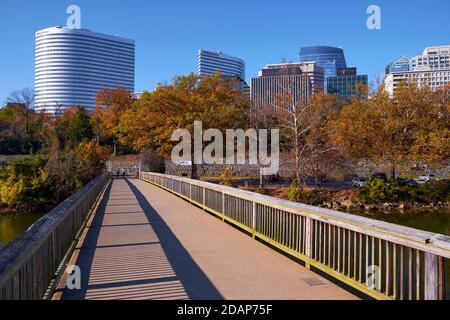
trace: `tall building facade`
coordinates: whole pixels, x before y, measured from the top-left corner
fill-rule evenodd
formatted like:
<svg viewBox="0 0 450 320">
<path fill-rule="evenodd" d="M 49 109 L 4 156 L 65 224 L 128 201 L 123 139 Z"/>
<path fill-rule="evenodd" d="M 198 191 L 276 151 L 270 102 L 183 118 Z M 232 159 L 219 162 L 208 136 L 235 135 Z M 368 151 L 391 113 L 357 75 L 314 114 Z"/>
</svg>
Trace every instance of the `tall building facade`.
<svg viewBox="0 0 450 320">
<path fill-rule="evenodd" d="M 344 52 L 341 48 L 339 48 L 328 46 L 311 46 L 307 47 L 302 47 L 300 50 L 300 62 L 309 62 L 313 61 L 316 62 L 318 66 L 324 69 L 325 87 L 325 91 L 327 90 L 326 85 L 326 78 L 337 75 L 337 69 L 347 68 L 347 65 L 345 57 Z"/>
<path fill-rule="evenodd" d="M 293 104 L 299 101 L 309 99 L 312 94 L 323 91 L 323 69 L 319 67 L 313 62 L 298 62 L 296 63 L 271 64 L 264 67 L 259 73 L 259 77 L 251 79 L 251 99 L 253 108 L 258 109 L 258 108 L 267 107 L 274 109 L 277 107 L 281 95 L 288 94 Z"/>
<path fill-rule="evenodd" d="M 358 85 L 368 86 L 368 75 L 357 75 L 357 68 L 338 68 L 336 76 L 331 77 L 327 78 L 327 90 L 329 94 L 337 94 L 341 99 L 345 100 L 349 100 L 353 97 L 363 98 L 358 90 Z"/>
<path fill-rule="evenodd" d="M 413 82 L 419 87 L 427 86 L 434 90 L 446 86 L 450 84 L 450 45 L 444 46 L 437 46 L 425 48 L 423 54 L 415 57 L 410 60 L 408 70 L 391 70 L 388 65 L 386 69 L 386 74 L 384 80 L 384 85 L 385 89 L 390 95 L 394 94 L 398 86 L 402 82 L 410 83 Z"/>
<path fill-rule="evenodd" d="M 135 59 L 135 44 L 133 40 L 98 33 L 85 29 L 71 29 L 63 27 L 53 27 L 38 31 L 36 35 L 35 58 L 35 110 L 51 113 L 58 112 L 68 108 L 80 105 L 91 111 L 96 107 L 95 98 L 99 89 L 122 87 L 134 93 Z"/>
<path fill-rule="evenodd" d="M 416 71 L 445 70 L 450 69 L 450 45 L 445 46 L 426 47 L 422 55 L 419 55 L 411 59 L 410 64 L 410 71 Z"/>
<path fill-rule="evenodd" d="M 222 76 L 235 76 L 239 77 L 243 81 L 245 81 L 245 63 L 242 59 L 225 54 L 221 52 L 205 51 L 207 50 L 200 49 L 198 52 L 198 75 L 201 77 L 214 74 L 219 71 Z"/>
</svg>

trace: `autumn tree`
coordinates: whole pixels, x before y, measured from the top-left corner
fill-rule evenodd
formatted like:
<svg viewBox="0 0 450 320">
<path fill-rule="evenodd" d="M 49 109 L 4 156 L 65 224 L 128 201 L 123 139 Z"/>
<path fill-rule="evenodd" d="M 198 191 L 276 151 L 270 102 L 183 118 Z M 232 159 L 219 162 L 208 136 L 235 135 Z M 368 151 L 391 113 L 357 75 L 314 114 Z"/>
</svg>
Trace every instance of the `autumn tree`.
<svg viewBox="0 0 450 320">
<path fill-rule="evenodd" d="M 333 96 L 320 93 L 314 95 L 308 99 L 294 99 L 292 95 L 287 90 L 278 96 L 275 112 L 279 120 L 280 125 L 286 129 L 292 143 L 291 152 L 294 158 L 295 166 L 295 181 L 297 184 L 306 180 L 307 176 L 314 176 L 320 185 L 320 176 L 324 175 L 332 169 L 334 164 L 338 164 L 338 154 L 336 149 L 330 142 L 328 133 L 325 129 L 327 123 L 337 111 L 339 107 L 339 101 Z"/>
<path fill-rule="evenodd" d="M 27 153 L 35 151 L 40 148 L 39 137 L 39 131 L 43 124 L 44 115 L 36 113 L 33 108 L 34 98 L 34 91 L 29 88 L 23 88 L 25 89 L 13 91 L 7 98 L 7 105 L 0 113 L 0 139 L 4 141 L 4 143 L 0 148 L 1 149 L 8 149 L 14 153 Z"/>
<path fill-rule="evenodd" d="M 235 89 L 229 80 L 217 74 L 200 78 L 191 73 L 189 76 L 176 76 L 171 84 L 158 86 L 152 93 L 145 93 L 131 108 L 124 112 L 120 120 L 119 129 L 119 141 L 137 151 L 152 149 L 165 158 L 169 158 L 174 144 L 171 140 L 171 136 L 174 130 L 184 128 L 193 131 L 194 121 L 202 121 L 203 129 L 214 128 L 222 130 L 236 128 L 244 128 L 248 126 L 248 114 L 249 101 L 243 94 Z"/>
<path fill-rule="evenodd" d="M 117 151 L 118 133 L 118 129 L 119 121 L 122 115 L 133 103 L 133 98 L 130 92 L 124 88 L 119 87 L 115 89 L 100 89 L 96 96 L 96 102 L 97 106 L 92 115 L 92 122 L 95 134 L 98 141 L 105 139 L 111 139 L 113 146 L 113 154 L 115 155 Z"/>
<path fill-rule="evenodd" d="M 397 169 L 404 164 L 413 162 L 418 163 L 423 161 L 430 162 L 438 162 L 449 158 L 450 137 L 449 132 L 449 99 L 445 92 L 434 92 L 428 87 L 418 88 L 413 82 L 408 85 L 403 83 L 398 87 L 394 96 L 390 97 L 382 88 L 369 100 L 356 100 L 342 109 L 338 118 L 330 124 L 329 128 L 333 135 L 333 141 L 340 150 L 354 159 L 366 159 L 381 163 L 389 164 L 393 179 L 397 176 Z"/>
<path fill-rule="evenodd" d="M 35 96 L 34 90 L 30 88 L 24 88 L 22 89 L 11 92 L 7 99 L 7 102 L 14 107 L 22 114 L 25 122 L 25 140 L 28 150 L 31 146 L 31 119 L 33 111 L 32 107 L 34 102 Z"/>
</svg>

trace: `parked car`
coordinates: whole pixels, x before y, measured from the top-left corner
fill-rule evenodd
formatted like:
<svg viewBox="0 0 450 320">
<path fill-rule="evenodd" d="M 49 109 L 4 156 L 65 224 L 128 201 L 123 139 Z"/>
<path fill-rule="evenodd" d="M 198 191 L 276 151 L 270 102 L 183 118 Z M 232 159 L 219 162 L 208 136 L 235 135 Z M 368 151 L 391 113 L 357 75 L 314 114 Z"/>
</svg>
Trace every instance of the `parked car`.
<svg viewBox="0 0 450 320">
<path fill-rule="evenodd" d="M 408 180 L 407 183 L 408 186 L 410 186 L 414 187 L 419 185 L 419 183 L 417 181 L 413 180 Z"/>
<path fill-rule="evenodd" d="M 371 178 L 372 180 L 379 179 L 384 181 L 387 182 L 387 175 L 384 173 L 376 173 L 372 175 L 371 174 Z"/>
<path fill-rule="evenodd" d="M 352 186 L 355 187 L 362 187 L 367 184 L 367 180 L 366 178 L 362 178 L 358 177 L 359 178 L 354 178 L 352 181 Z"/>
<path fill-rule="evenodd" d="M 425 175 L 420 176 L 418 180 L 420 181 L 418 182 L 423 182 L 432 181 L 436 179 L 435 175 L 430 173 Z"/>
<path fill-rule="evenodd" d="M 411 186 L 413 187 L 418 185 L 418 182 L 414 180 L 402 179 L 403 178 L 398 178 L 394 181 L 396 182 L 401 186 Z"/>
</svg>

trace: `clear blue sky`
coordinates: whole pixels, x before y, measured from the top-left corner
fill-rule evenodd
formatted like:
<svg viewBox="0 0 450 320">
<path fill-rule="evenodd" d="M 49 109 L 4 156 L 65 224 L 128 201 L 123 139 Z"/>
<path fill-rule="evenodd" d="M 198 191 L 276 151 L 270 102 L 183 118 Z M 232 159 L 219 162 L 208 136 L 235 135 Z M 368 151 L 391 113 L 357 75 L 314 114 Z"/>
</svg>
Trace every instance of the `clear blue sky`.
<svg viewBox="0 0 450 320">
<path fill-rule="evenodd" d="M 246 63 L 247 80 L 257 75 L 258 70 L 268 63 L 278 63 L 282 58 L 297 61 L 300 46 L 317 45 L 329 45 L 341 47 L 345 50 L 348 65 L 358 67 L 359 73 L 368 74 L 370 79 L 375 79 L 389 62 L 403 54 L 416 55 L 421 53 L 426 46 L 450 44 L 450 0 L 429 0 L 420 2 L 415 0 L 347 0 L 343 1 L 327 0 L 312 1 L 294 0 L 253 1 L 235 0 L 218 1 L 172 0 L 160 1 L 126 0 L 82 0 L 41 0 L 37 1 L 21 0 L 0 0 L 0 105 L 12 90 L 34 86 L 34 35 L 37 30 L 56 25 L 66 25 L 66 7 L 71 4 L 80 5 L 82 13 L 82 27 L 107 34 L 115 34 L 136 40 L 136 91 L 151 90 L 160 82 L 170 81 L 174 75 L 196 72 L 197 49 L 218 50 L 243 58 Z M 369 30 L 366 26 L 367 15 L 366 10 L 369 4 L 378 4 L 382 11 L 382 30 Z"/>
</svg>

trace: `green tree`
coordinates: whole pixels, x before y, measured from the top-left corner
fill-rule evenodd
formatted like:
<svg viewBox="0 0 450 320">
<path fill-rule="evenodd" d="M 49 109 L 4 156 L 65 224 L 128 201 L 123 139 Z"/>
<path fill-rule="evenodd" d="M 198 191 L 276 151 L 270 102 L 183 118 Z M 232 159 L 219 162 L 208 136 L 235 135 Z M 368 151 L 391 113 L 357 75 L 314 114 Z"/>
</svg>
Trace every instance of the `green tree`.
<svg viewBox="0 0 450 320">
<path fill-rule="evenodd" d="M 93 137 L 93 130 L 90 121 L 89 115 L 84 107 L 79 106 L 74 109 L 73 114 L 70 119 L 68 125 L 66 134 L 68 142 L 70 146 L 78 146 L 82 142 L 86 140 L 91 140 Z"/>
</svg>

